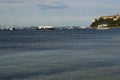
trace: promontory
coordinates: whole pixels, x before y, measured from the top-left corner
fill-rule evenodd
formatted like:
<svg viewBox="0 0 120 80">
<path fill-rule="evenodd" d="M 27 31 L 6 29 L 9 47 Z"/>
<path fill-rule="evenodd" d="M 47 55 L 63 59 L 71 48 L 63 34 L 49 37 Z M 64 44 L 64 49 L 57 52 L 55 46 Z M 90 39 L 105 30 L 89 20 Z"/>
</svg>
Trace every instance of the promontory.
<svg viewBox="0 0 120 80">
<path fill-rule="evenodd" d="M 106 27 L 115 28 L 120 28 L 120 14 L 115 14 L 115 15 L 101 16 L 98 18 L 93 19 L 92 24 L 89 26 L 92 28 L 96 28 L 100 25 L 105 24 L 108 26 Z"/>
</svg>

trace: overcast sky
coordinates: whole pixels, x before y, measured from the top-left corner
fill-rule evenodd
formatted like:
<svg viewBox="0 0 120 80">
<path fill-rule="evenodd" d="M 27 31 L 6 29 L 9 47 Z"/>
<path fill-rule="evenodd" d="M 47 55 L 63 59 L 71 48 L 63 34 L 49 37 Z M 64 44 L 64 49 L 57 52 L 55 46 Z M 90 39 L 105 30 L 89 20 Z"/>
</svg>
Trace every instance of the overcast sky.
<svg viewBox="0 0 120 80">
<path fill-rule="evenodd" d="M 120 13 L 120 0 L 0 0 L 0 24 L 25 25 L 44 25 L 61 26 L 66 26 L 68 25 L 73 26 L 71 25 L 78 26 L 83 25 L 87 26 L 91 23 L 92 19 L 103 15 L 110 15 Z"/>
</svg>

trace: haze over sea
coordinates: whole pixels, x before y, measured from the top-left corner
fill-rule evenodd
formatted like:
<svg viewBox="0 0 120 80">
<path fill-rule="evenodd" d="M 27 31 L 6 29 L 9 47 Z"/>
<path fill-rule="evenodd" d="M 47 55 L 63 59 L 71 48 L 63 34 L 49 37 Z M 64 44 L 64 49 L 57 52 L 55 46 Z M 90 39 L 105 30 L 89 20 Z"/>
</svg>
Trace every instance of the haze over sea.
<svg viewBox="0 0 120 80">
<path fill-rule="evenodd" d="M 14 31 L 6 30 L 0 31 L 0 80 L 120 80 L 120 29 L 99 30 L 93 29 L 77 29 L 73 30 L 12 30 Z"/>
</svg>

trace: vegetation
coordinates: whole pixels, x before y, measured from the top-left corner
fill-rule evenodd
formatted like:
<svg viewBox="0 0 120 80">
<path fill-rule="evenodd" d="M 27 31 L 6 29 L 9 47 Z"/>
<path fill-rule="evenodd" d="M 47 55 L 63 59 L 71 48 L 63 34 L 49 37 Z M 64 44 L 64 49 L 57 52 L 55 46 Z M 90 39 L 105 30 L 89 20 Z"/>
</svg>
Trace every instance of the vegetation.
<svg viewBox="0 0 120 80">
<path fill-rule="evenodd" d="M 90 26 L 90 27 L 95 28 L 99 25 L 102 24 L 107 24 L 109 28 L 110 27 L 120 27 L 120 18 L 119 18 L 116 20 L 115 20 L 111 18 L 106 19 L 100 18 L 99 19 L 95 19 L 95 20 Z"/>
</svg>

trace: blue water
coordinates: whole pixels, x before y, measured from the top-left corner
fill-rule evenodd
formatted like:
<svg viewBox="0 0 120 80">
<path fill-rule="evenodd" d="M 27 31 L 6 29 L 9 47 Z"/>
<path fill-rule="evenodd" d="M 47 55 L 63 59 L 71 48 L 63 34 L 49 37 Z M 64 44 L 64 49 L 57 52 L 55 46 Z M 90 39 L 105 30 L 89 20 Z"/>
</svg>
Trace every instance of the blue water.
<svg viewBox="0 0 120 80">
<path fill-rule="evenodd" d="M 10 31 L 8 30 L 0 31 L 0 80 L 120 80 L 120 33 L 120 29 L 99 30 L 91 29 L 84 29 L 82 30 L 18 30 Z"/>
</svg>

